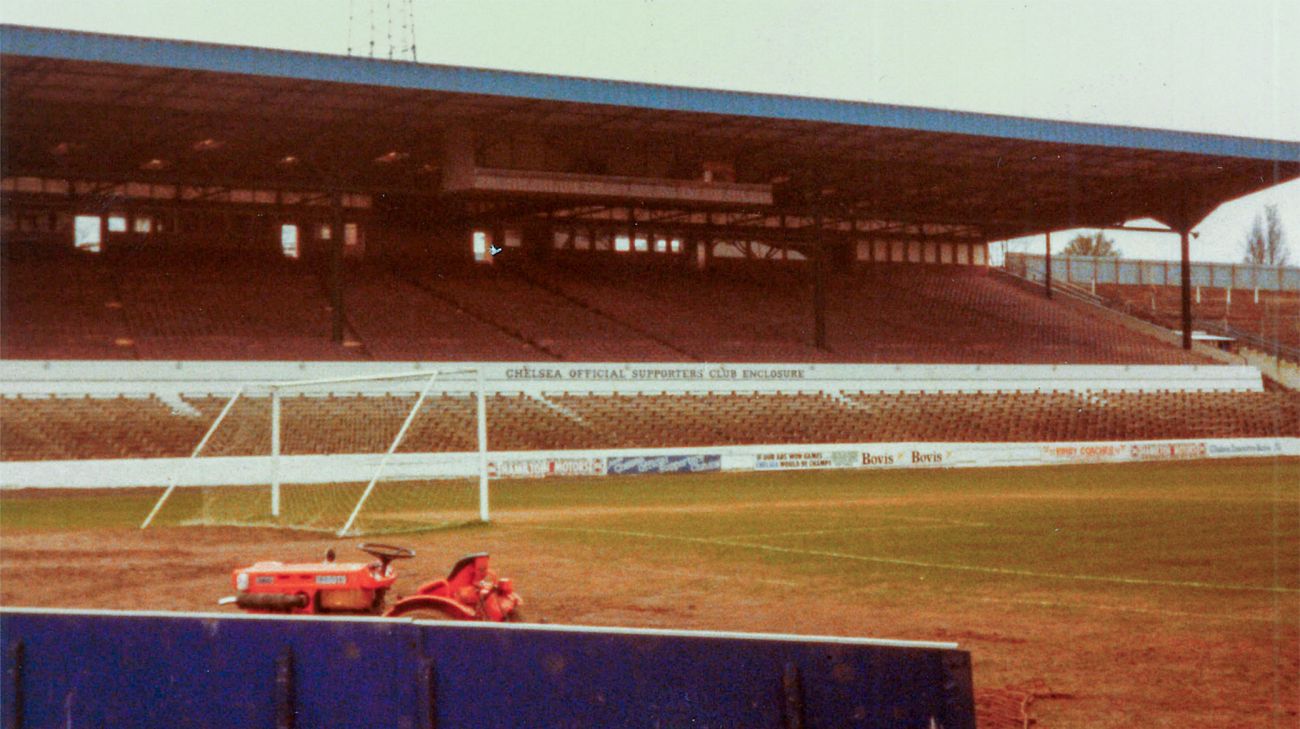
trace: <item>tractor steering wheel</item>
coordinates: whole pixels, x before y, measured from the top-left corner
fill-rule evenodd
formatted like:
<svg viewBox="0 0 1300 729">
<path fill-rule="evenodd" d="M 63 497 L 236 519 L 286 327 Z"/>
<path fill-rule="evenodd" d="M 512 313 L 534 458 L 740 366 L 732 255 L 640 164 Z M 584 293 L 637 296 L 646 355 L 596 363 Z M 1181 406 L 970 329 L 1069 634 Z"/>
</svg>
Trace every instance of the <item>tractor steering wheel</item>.
<svg viewBox="0 0 1300 729">
<path fill-rule="evenodd" d="M 415 557 L 415 551 L 409 548 L 377 543 L 363 543 L 357 548 L 379 559 L 381 572 L 386 573 L 389 563 L 397 559 L 406 559 Z"/>
</svg>

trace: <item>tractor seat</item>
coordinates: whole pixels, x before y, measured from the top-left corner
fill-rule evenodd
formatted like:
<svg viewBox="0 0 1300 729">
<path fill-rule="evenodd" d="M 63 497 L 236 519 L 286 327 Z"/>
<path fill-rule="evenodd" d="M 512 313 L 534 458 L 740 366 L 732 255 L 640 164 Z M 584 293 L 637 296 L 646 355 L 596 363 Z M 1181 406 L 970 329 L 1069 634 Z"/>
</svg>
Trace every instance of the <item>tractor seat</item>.
<svg viewBox="0 0 1300 729">
<path fill-rule="evenodd" d="M 472 575 L 463 574 L 467 569 L 472 570 L 477 560 L 481 558 L 487 558 L 489 554 L 484 552 L 466 555 L 456 562 L 446 578 L 435 580 L 424 584 L 418 590 L 418 594 L 450 596 L 453 586 L 462 587 L 473 582 Z"/>
<path fill-rule="evenodd" d="M 473 566 L 477 559 L 490 557 L 486 551 L 481 553 L 474 553 L 466 555 L 456 562 L 448 574 L 447 581 L 455 581 L 458 575 L 464 570 Z"/>
</svg>

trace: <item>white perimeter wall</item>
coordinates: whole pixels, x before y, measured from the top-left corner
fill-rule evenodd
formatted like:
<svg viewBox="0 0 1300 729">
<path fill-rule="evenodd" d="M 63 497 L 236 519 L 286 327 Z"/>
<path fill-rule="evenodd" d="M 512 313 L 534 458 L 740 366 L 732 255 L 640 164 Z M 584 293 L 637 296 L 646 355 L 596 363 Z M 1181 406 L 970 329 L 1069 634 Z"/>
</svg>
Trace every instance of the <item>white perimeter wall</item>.
<svg viewBox="0 0 1300 729">
<path fill-rule="evenodd" d="M 913 392 L 1076 391 L 1093 390 L 1258 391 L 1264 388 L 1259 370 L 1247 365 L 1114 366 L 1102 365 L 903 365 L 495 362 L 488 363 L 340 362 L 210 362 L 0 361 L 0 394 L 38 396 L 212 394 L 233 393 L 240 385 L 424 371 L 441 368 L 482 367 L 489 391 L 538 394 L 548 392 L 799 392 L 832 391 Z M 424 384 L 419 379 L 368 385 L 333 386 L 332 391 L 416 391 Z M 451 391 L 466 390 L 471 384 L 463 375 L 437 389 Z"/>
<path fill-rule="evenodd" d="M 529 478 L 722 471 L 773 471 L 778 470 L 964 468 L 1055 465 L 1257 457 L 1300 456 L 1300 438 L 1182 440 L 1051 443 L 899 443 L 731 446 L 649 449 L 497 452 L 489 454 L 488 472 L 492 477 Z M 95 488 L 164 486 L 174 477 L 181 486 L 268 484 L 271 472 L 271 457 L 168 458 L 70 461 L 8 462 L 0 464 L 0 488 Z M 283 456 L 278 470 L 283 484 L 369 481 L 381 456 L 377 455 Z M 438 454 L 398 454 L 389 462 L 384 480 L 403 480 L 476 477 L 478 453 L 442 453 Z"/>
</svg>

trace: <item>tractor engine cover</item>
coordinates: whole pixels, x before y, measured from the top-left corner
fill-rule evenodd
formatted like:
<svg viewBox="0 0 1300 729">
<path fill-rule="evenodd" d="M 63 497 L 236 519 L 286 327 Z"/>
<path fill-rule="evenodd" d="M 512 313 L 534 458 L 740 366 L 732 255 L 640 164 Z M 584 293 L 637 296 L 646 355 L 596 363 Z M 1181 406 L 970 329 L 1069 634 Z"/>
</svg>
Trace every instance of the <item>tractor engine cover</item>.
<svg viewBox="0 0 1300 729">
<path fill-rule="evenodd" d="M 364 611 L 371 608 L 375 601 L 375 593 L 360 589 L 336 589 L 334 590 L 321 590 L 318 594 L 319 609 L 323 611 Z"/>
<path fill-rule="evenodd" d="M 296 614 L 333 613 L 376 613 L 386 592 L 397 579 L 391 565 L 382 566 L 378 563 L 346 563 L 326 561 L 318 563 L 296 563 L 262 562 L 232 571 L 232 582 L 237 592 L 235 603 L 240 608 L 256 612 L 288 612 Z"/>
</svg>

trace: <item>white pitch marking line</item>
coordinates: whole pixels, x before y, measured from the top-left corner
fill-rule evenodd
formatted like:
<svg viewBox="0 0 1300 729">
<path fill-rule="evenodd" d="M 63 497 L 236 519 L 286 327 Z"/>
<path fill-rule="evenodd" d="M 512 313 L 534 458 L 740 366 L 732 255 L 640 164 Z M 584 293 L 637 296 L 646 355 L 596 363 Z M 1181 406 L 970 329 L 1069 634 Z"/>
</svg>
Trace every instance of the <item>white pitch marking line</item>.
<svg viewBox="0 0 1300 729">
<path fill-rule="evenodd" d="M 1017 599 L 1001 599 L 984 597 L 977 599 L 981 602 L 1000 604 L 1028 605 L 1038 607 L 1062 609 L 1090 609 L 1110 611 L 1129 612 L 1167 616 L 1200 618 L 1219 620 L 1270 623 L 1279 622 L 1277 617 L 1242 616 L 1223 614 L 1210 614 L 1158 609 L 1099 604 L 1086 602 L 1073 603 L 1069 602 Z"/>
<path fill-rule="evenodd" d="M 755 534 L 729 535 L 726 539 L 752 539 L 794 536 L 804 536 L 843 533 L 897 530 L 935 529 L 952 528 L 959 525 L 951 524 L 925 524 L 921 525 L 891 525 L 814 530 L 782 532 Z"/>
<path fill-rule="evenodd" d="M 1300 589 L 1277 586 L 1256 586 L 1180 581 L 1041 572 L 1007 568 L 930 562 L 849 554 L 822 550 L 798 549 L 735 541 L 631 531 L 572 527 L 558 527 L 534 525 L 522 526 L 522 528 L 600 534 L 690 542 L 718 546 L 741 547 L 773 552 L 826 557 L 836 559 L 927 568 L 1055 579 L 1153 586 L 1250 592 L 1289 593 L 1300 593 Z"/>
<path fill-rule="evenodd" d="M 979 527 L 989 527 L 993 525 L 985 522 L 978 522 L 948 519 L 935 517 L 902 516 L 894 515 L 877 515 L 875 518 L 886 520 L 892 520 L 912 522 L 933 523 L 938 523 L 947 525 Z"/>
</svg>

